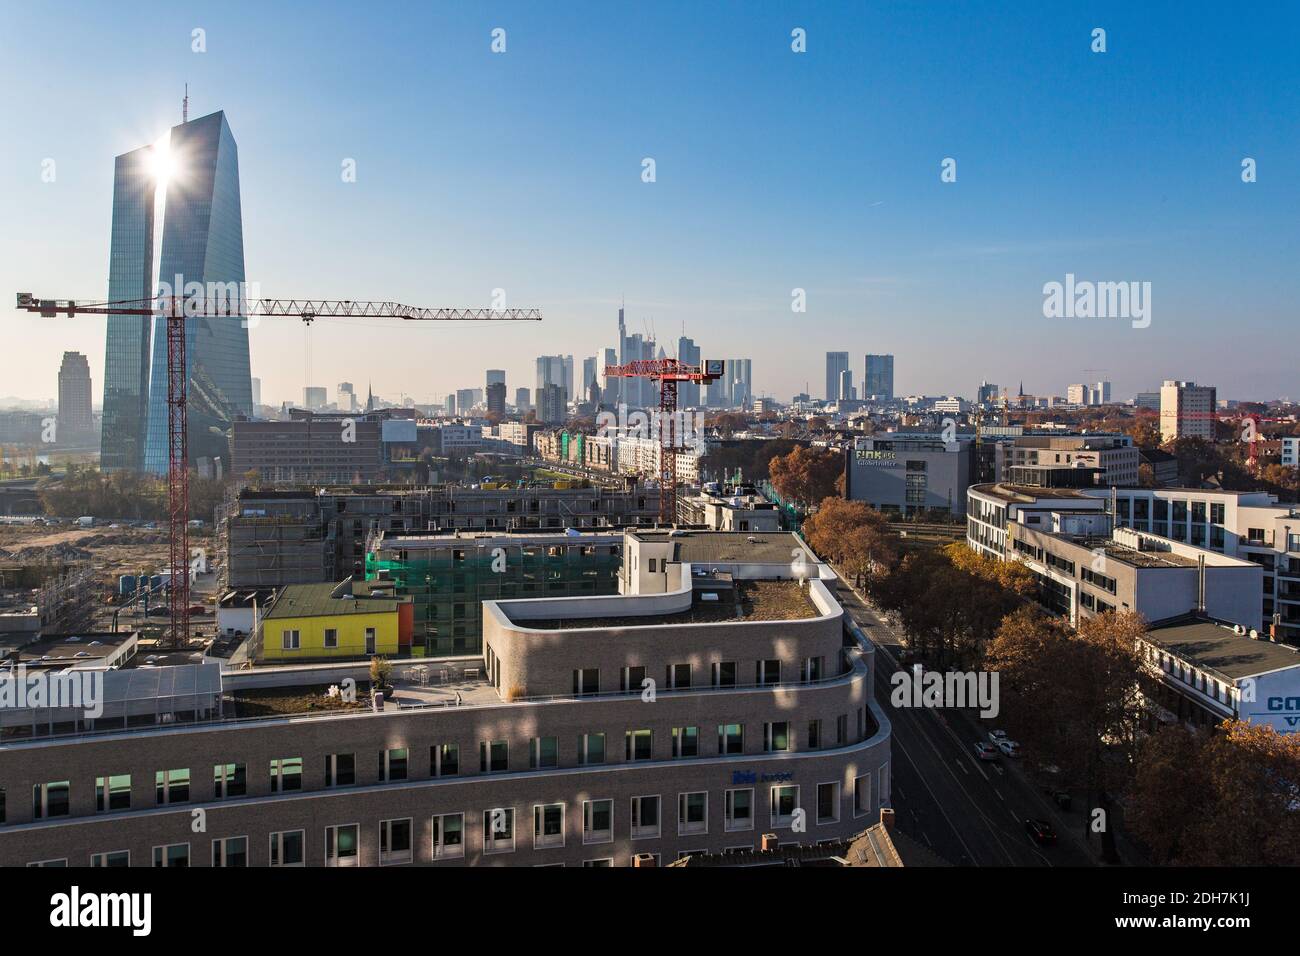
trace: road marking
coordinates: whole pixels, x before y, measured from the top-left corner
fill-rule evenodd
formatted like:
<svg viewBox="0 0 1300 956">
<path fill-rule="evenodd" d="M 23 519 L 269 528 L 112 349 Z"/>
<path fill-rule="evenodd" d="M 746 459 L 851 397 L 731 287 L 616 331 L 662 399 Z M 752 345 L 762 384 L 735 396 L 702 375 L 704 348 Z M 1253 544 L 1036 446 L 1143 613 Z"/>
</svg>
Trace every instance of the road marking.
<svg viewBox="0 0 1300 956">
<path fill-rule="evenodd" d="M 961 760 L 957 759 L 955 762 L 959 768 L 963 770 L 963 772 L 969 775 L 969 771 Z"/>
<path fill-rule="evenodd" d="M 995 787 L 993 787 L 994 792 L 1001 801 L 1005 802 L 1005 799 L 999 790 Z"/>
</svg>

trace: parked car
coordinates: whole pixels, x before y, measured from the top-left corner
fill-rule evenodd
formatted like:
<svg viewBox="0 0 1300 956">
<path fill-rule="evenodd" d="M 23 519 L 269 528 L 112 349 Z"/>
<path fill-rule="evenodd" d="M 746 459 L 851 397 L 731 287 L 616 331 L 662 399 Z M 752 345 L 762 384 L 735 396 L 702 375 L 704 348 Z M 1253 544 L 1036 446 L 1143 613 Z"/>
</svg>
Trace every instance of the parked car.
<svg viewBox="0 0 1300 956">
<path fill-rule="evenodd" d="M 992 745 L 983 741 L 977 741 L 974 745 L 975 753 L 978 759 L 985 761 L 996 761 L 998 758 L 998 750 Z"/>
<path fill-rule="evenodd" d="M 1026 831 L 1035 842 L 1042 846 L 1055 845 L 1057 838 L 1054 829 L 1047 821 L 1032 819 L 1025 819 Z"/>
<path fill-rule="evenodd" d="M 1000 744 L 1004 740 L 1009 739 L 1006 731 L 998 729 L 996 729 L 989 732 L 988 735 L 989 739 L 995 746 Z"/>
<path fill-rule="evenodd" d="M 1020 757 L 1020 743 L 1005 737 L 996 743 L 998 750 L 1003 754 L 1009 757 L 1016 758 Z"/>
</svg>

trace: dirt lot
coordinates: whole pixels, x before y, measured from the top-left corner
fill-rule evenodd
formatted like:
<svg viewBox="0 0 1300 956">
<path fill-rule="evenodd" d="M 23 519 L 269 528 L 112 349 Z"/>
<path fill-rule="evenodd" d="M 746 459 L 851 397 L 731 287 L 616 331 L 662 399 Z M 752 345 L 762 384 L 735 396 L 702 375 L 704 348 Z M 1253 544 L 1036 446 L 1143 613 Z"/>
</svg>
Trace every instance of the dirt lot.
<svg viewBox="0 0 1300 956">
<path fill-rule="evenodd" d="M 0 563 L 10 564 L 63 563 L 90 563 L 101 586 L 95 600 L 97 608 L 92 627 L 110 631 L 117 605 L 111 602 L 117 595 L 119 576 L 123 574 L 156 574 L 165 570 L 169 560 L 166 529 L 14 525 L 0 525 Z M 208 614 L 191 618 L 191 626 L 198 635 L 211 636 L 214 617 L 207 599 L 213 594 L 214 583 L 213 574 L 200 574 L 192 590 L 191 604 L 208 606 Z M 147 617 L 133 610 L 119 613 L 119 627 L 139 629 L 148 637 L 160 633 L 167 621 L 167 617 Z M 203 548 L 210 560 L 215 553 L 215 540 L 211 534 L 201 534 L 192 529 L 190 539 L 191 550 Z M 151 608 L 166 601 L 160 594 L 150 600 Z"/>
</svg>

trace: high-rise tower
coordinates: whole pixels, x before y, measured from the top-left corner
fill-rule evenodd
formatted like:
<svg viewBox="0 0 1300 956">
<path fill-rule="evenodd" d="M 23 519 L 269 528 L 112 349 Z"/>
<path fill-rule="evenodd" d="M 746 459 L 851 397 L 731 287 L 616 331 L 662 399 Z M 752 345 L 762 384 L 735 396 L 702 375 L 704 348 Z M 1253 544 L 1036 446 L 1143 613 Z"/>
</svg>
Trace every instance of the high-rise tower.
<svg viewBox="0 0 1300 956">
<path fill-rule="evenodd" d="M 169 135 L 170 162 L 175 171 L 167 185 L 158 280 L 181 294 L 193 283 L 199 283 L 208 297 L 224 291 L 235 301 L 245 280 L 237 146 L 223 112 L 216 112 L 172 128 Z M 188 453 L 191 462 L 220 460 L 228 468 L 229 446 L 226 432 L 235 417 L 252 413 L 251 383 L 247 321 L 235 317 L 195 317 L 186 320 Z M 168 460 L 165 318 L 158 316 L 154 323 L 144 470 L 165 474 Z"/>
</svg>

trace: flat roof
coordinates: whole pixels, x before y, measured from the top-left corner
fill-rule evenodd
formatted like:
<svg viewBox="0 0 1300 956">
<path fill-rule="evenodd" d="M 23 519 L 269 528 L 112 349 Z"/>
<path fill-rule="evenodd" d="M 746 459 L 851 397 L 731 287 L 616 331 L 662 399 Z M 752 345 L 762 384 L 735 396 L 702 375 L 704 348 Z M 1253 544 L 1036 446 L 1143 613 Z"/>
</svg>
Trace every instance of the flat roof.
<svg viewBox="0 0 1300 956">
<path fill-rule="evenodd" d="M 1164 625 L 1157 624 L 1145 636 L 1146 641 L 1203 670 L 1212 671 L 1232 681 L 1290 667 L 1300 666 L 1300 651 L 1288 645 L 1275 643 L 1266 639 L 1259 640 L 1235 633 L 1230 625 L 1212 620 L 1180 620 Z"/>
<path fill-rule="evenodd" d="M 792 561 L 792 551 L 797 548 L 803 550 L 811 563 L 822 563 L 792 532 L 660 531 L 636 530 L 627 533 L 639 541 L 675 544 L 672 560 L 702 565 L 721 563 L 788 564 Z"/>
<path fill-rule="evenodd" d="M 1068 488 L 1049 488 L 1014 484 L 999 482 L 974 485 L 971 490 L 991 495 L 1007 502 L 1024 503 L 1032 503 L 1040 499 L 1069 499 L 1093 501 L 1103 504 L 1105 500 L 1102 496 L 1086 494 L 1082 489 Z"/>
<path fill-rule="evenodd" d="M 821 613 L 796 580 L 745 580 L 734 582 L 734 587 L 709 587 L 695 590 L 691 607 L 682 611 L 645 615 L 609 615 L 589 617 L 563 617 L 510 619 L 519 626 L 544 630 L 634 628 L 669 625 L 780 621 L 818 618 Z M 708 593 L 719 595 L 717 600 L 704 600 L 701 595 Z M 502 608 L 509 617 L 508 603 Z"/>
<path fill-rule="evenodd" d="M 406 601 L 402 599 L 349 596 L 332 597 L 339 584 L 324 583 L 286 585 L 282 587 L 280 595 L 262 619 L 326 616 L 345 614 L 373 614 L 393 612 Z"/>
<path fill-rule="evenodd" d="M 136 632 L 124 631 L 115 633 L 109 632 L 88 632 L 76 634 L 50 635 L 19 648 L 16 654 L 21 662 L 34 662 L 51 663 L 59 661 L 83 662 L 88 659 L 109 657 L 132 639 L 139 639 Z"/>
</svg>

